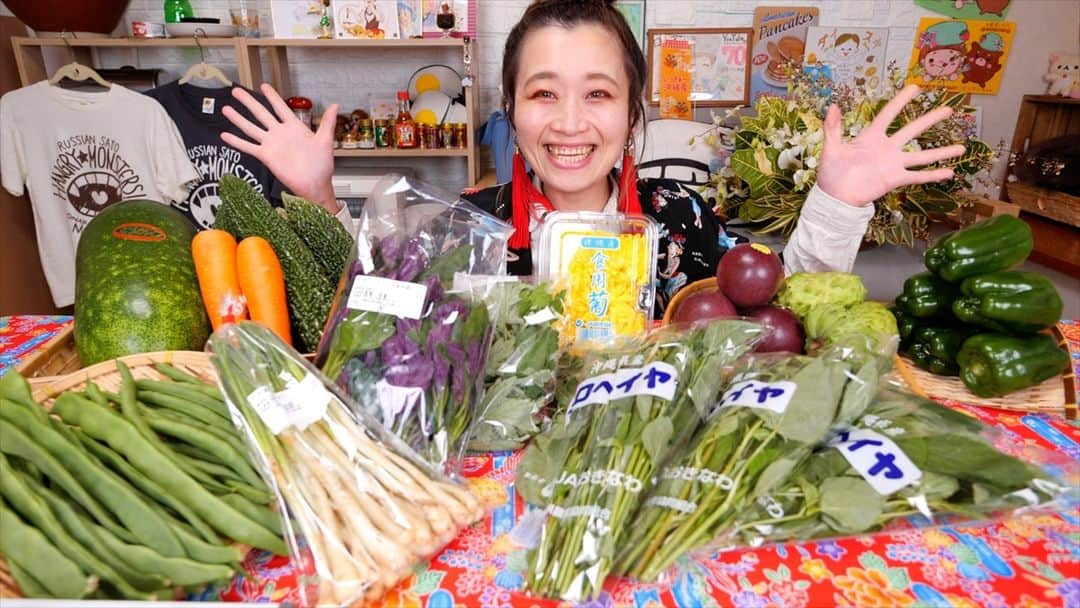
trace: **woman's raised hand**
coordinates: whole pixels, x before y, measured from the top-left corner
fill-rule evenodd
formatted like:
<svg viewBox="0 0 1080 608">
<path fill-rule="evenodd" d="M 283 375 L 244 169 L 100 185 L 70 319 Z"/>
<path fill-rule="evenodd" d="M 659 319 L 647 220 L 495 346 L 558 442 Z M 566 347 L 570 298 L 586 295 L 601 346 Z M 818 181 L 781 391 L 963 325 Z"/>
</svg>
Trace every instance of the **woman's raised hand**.
<svg viewBox="0 0 1080 608">
<path fill-rule="evenodd" d="M 919 87 L 910 84 L 888 102 L 870 124 L 850 141 L 843 141 L 841 112 L 836 105 L 829 108 L 824 124 L 824 140 L 816 184 L 828 194 L 851 205 L 864 207 L 897 187 L 947 180 L 954 175 L 950 168 L 911 170 L 936 162 L 959 156 L 964 153 L 964 146 L 959 144 L 938 148 L 908 152 L 903 150 L 907 143 L 953 113 L 950 107 L 939 107 L 916 118 L 891 135 L 886 133 L 888 127 L 904 108 L 919 92 Z"/>
<path fill-rule="evenodd" d="M 334 196 L 331 178 L 333 171 L 333 138 L 338 106 L 334 103 L 325 110 L 317 131 L 313 132 L 296 116 L 277 92 L 269 84 L 263 84 L 260 89 L 273 110 L 273 114 L 245 90 L 239 87 L 232 88 L 232 96 L 246 108 L 259 124 L 248 120 L 230 106 L 223 107 L 222 114 L 250 139 L 245 139 L 230 133 L 221 133 L 223 142 L 261 161 L 291 193 L 321 205 L 332 213 L 337 213 L 339 206 Z"/>
</svg>

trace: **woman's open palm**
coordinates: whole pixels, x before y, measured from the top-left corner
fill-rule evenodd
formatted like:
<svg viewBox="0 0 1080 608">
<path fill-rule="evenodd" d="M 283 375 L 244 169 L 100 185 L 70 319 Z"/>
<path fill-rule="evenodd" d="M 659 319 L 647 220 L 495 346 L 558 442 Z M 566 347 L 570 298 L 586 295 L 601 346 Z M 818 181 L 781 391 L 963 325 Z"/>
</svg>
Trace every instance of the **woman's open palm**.
<svg viewBox="0 0 1080 608">
<path fill-rule="evenodd" d="M 245 90 L 239 87 L 233 88 L 232 94 L 251 114 L 259 124 L 249 121 L 232 107 L 225 107 L 221 113 L 251 140 L 245 139 L 230 133 L 221 133 L 222 140 L 238 150 L 254 157 L 264 164 L 291 193 L 320 204 L 333 212 L 338 206 L 334 196 L 331 179 L 333 171 L 333 137 L 338 105 L 332 104 L 325 111 L 317 131 L 313 132 L 293 112 L 277 92 L 269 84 L 262 84 L 261 89 L 274 112 L 272 113 Z"/>
<path fill-rule="evenodd" d="M 959 144 L 938 148 L 908 152 L 903 150 L 905 145 L 935 124 L 951 115 L 952 109 L 948 107 L 937 108 L 916 118 L 891 135 L 886 134 L 888 127 L 904 108 L 919 92 L 919 87 L 909 84 L 885 105 L 873 121 L 854 138 L 848 141 L 843 140 L 841 112 L 835 105 L 829 108 L 824 125 L 824 140 L 817 183 L 826 193 L 851 205 L 864 206 L 898 187 L 947 180 L 953 176 L 953 170 L 948 168 L 913 170 L 936 162 L 959 156 L 964 153 L 964 146 Z"/>
</svg>

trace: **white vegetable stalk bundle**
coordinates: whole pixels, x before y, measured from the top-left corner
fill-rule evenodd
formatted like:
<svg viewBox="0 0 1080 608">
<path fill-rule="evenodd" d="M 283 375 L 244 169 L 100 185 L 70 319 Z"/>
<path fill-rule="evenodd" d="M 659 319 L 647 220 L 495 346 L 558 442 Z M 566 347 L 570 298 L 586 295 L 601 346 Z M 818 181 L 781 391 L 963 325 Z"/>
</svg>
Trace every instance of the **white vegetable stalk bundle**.
<svg viewBox="0 0 1080 608">
<path fill-rule="evenodd" d="M 409 574 L 413 565 L 431 556 L 484 513 L 478 501 L 467 490 L 428 468 L 415 454 L 373 420 L 353 412 L 334 391 L 334 387 L 292 349 L 262 326 L 246 322 L 221 328 L 210 340 L 214 362 L 235 423 L 243 430 L 266 479 L 278 497 L 282 512 L 287 512 L 286 536 L 294 562 L 300 567 L 309 551 L 319 580 L 317 599 L 302 593 L 304 605 L 345 605 L 376 600 Z"/>
</svg>

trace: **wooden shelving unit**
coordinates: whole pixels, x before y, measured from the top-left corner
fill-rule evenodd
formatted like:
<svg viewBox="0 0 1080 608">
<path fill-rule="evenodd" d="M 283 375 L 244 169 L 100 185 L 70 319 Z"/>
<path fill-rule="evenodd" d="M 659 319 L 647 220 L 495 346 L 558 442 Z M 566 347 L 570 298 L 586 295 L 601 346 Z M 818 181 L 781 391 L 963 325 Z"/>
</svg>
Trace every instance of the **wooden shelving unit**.
<svg viewBox="0 0 1080 608">
<path fill-rule="evenodd" d="M 248 88 L 255 88 L 267 81 L 285 97 L 300 93 L 294 90 L 289 72 L 289 49 L 330 49 L 347 53 L 397 49 L 462 50 L 462 64 L 468 56 L 476 66 L 475 42 L 469 39 L 453 38 L 436 38 L 393 40 L 340 40 L 253 38 L 174 38 L 151 39 L 129 38 L 42 38 L 16 37 L 12 41 L 19 76 L 23 86 L 48 78 L 42 49 L 69 47 L 76 60 L 87 65 L 94 65 L 92 50 L 104 48 L 155 48 L 182 47 L 233 48 L 236 54 L 238 71 L 238 84 Z M 335 150 L 334 157 L 391 158 L 460 157 L 466 159 L 469 185 L 477 183 L 481 178 L 478 147 L 472 135 L 478 126 L 477 115 L 478 103 L 477 76 L 474 70 L 472 86 L 465 87 L 466 122 L 469 140 L 465 149 L 417 149 Z M 264 77 L 263 54 L 267 57 L 268 79 Z"/>
</svg>

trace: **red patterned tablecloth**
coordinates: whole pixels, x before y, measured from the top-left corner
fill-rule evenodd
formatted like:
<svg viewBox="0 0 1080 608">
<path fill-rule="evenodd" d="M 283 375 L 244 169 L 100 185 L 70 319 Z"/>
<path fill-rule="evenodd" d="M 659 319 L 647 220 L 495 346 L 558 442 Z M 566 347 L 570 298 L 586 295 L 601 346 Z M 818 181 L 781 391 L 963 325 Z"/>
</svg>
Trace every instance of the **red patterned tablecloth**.
<svg viewBox="0 0 1080 608">
<path fill-rule="evenodd" d="M 1062 510 L 1035 512 L 998 521 L 946 527 L 918 528 L 817 542 L 779 544 L 715 554 L 708 559 L 686 563 L 682 576 L 671 585 L 645 585 L 619 580 L 610 581 L 603 596 L 588 606 L 681 607 L 735 606 L 741 608 L 844 606 L 979 607 L 1080 607 L 1080 505 L 1071 505 Z M 461 535 L 384 599 L 384 606 L 425 608 L 557 606 L 556 602 L 538 600 L 521 593 L 526 552 L 513 541 L 509 533 L 526 508 L 512 487 L 520 452 L 470 457 L 466 474 L 473 489 L 491 509 L 489 515 Z M 1080 428 L 1059 418 L 974 407 L 949 401 L 949 405 L 1001 430 L 1000 450 L 1038 464 L 1048 449 L 1060 456 L 1055 465 L 1080 475 Z M 288 560 L 253 551 L 244 564 L 247 573 L 224 588 L 208 590 L 196 599 L 260 602 L 293 600 L 297 580 Z M 0 320 L 0 373 L 26 355 L 28 341 L 39 340 L 51 326 L 63 327 L 64 318 L 40 318 L 41 322 L 17 318 Z M 1080 324 L 1064 321 L 1060 326 L 1069 343 L 1075 371 L 1080 372 Z"/>
</svg>

